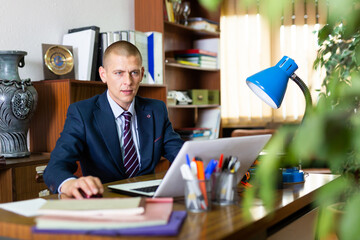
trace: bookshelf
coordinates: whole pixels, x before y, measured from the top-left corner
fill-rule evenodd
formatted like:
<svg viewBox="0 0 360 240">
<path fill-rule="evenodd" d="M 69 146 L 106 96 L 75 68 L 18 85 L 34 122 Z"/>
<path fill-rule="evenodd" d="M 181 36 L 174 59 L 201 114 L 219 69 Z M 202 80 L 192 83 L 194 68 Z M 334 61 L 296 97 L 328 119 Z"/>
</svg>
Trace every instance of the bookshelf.
<svg viewBox="0 0 360 240">
<path fill-rule="evenodd" d="M 169 22 L 164 20 L 164 0 L 155 0 L 151 1 L 145 0 L 135 0 L 135 29 L 139 31 L 157 31 L 163 33 L 164 43 L 164 59 L 167 59 L 169 52 L 176 50 L 192 49 L 194 40 L 209 38 L 219 38 L 221 34 L 203 30 L 197 30 L 180 24 Z M 203 89 L 220 90 L 220 70 L 181 65 L 173 62 L 165 62 L 163 67 L 164 71 L 164 83 L 167 87 L 168 92 L 170 90 L 185 91 L 191 89 Z M 198 109 L 202 109 L 219 107 L 219 105 L 178 105 L 172 106 L 168 105 L 169 116 L 174 128 L 194 127 L 197 121 L 198 115 Z M 220 21 L 220 11 L 210 13 L 200 6 L 197 0 L 190 0 L 191 8 L 191 13 L 189 17 L 201 17 L 218 22 Z"/>
</svg>

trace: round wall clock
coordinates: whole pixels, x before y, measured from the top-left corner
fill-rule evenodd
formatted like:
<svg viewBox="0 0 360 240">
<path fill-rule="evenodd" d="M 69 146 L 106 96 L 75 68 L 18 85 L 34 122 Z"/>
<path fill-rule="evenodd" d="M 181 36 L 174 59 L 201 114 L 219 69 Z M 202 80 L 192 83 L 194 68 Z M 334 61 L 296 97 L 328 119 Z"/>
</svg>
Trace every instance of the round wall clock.
<svg viewBox="0 0 360 240">
<path fill-rule="evenodd" d="M 62 46 L 59 46 L 55 45 L 48 48 L 44 56 L 44 62 L 47 68 L 52 72 L 57 75 L 64 75 L 69 73 L 73 70 L 74 64 L 74 60 L 73 55 L 70 50 Z"/>
</svg>

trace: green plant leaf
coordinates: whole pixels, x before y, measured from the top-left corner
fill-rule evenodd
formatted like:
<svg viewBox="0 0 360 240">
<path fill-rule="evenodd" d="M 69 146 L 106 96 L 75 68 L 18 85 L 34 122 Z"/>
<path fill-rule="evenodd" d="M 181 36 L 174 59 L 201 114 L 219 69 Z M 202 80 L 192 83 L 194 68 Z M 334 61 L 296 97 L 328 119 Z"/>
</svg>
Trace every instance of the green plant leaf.
<svg viewBox="0 0 360 240">
<path fill-rule="evenodd" d="M 318 44 L 321 45 L 323 44 L 325 40 L 327 40 L 332 31 L 332 27 L 331 29 L 330 25 L 327 24 L 319 30 L 318 37 Z"/>
<path fill-rule="evenodd" d="M 210 11 L 216 11 L 220 6 L 220 2 L 221 4 L 222 0 L 198 0 L 201 5 L 205 8 Z"/>
<path fill-rule="evenodd" d="M 340 223 L 340 239 L 347 240 L 349 240 L 358 239 L 360 235 L 360 230 L 359 226 L 360 218 L 360 193 L 357 193 L 357 194 L 351 197 L 346 203 L 346 204 L 343 216 Z"/>
</svg>

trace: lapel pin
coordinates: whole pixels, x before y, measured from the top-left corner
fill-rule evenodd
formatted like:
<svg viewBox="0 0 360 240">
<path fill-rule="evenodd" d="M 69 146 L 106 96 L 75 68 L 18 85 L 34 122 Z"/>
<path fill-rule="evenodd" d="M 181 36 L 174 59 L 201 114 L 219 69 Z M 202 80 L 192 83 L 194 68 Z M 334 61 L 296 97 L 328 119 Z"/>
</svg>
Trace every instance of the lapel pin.
<svg viewBox="0 0 360 240">
<path fill-rule="evenodd" d="M 151 118 L 151 115 L 149 114 L 148 113 L 147 118 Z"/>
</svg>

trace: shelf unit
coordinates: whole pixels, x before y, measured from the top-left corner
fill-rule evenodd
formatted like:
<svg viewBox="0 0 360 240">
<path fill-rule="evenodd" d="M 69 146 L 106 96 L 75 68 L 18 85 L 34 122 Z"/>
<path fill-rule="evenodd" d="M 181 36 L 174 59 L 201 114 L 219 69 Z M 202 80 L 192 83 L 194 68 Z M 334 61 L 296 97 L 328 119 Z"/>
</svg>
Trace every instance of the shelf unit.
<svg viewBox="0 0 360 240">
<path fill-rule="evenodd" d="M 183 50 L 193 48 L 193 41 L 198 39 L 211 38 L 216 38 L 221 37 L 219 33 L 201 30 L 197 30 L 180 24 L 169 22 L 164 20 L 164 0 L 155 0 L 151 1 L 145 0 L 135 0 L 135 29 L 139 31 L 157 31 L 163 33 L 164 47 L 163 55 L 165 60 L 168 57 L 168 53 L 175 50 Z M 167 90 L 174 90 L 185 91 L 191 89 L 205 89 L 220 90 L 220 70 L 188 66 L 171 62 L 164 61 L 164 83 L 167 87 Z M 170 120 L 174 128 L 193 127 L 196 123 L 199 108 L 210 108 L 217 107 L 220 105 L 178 105 L 174 106 L 168 106 Z M 202 17 L 214 21 L 219 22 L 220 18 L 220 11 L 210 13 L 200 6 L 197 0 L 190 0 L 191 6 L 191 12 L 190 17 Z"/>
</svg>

